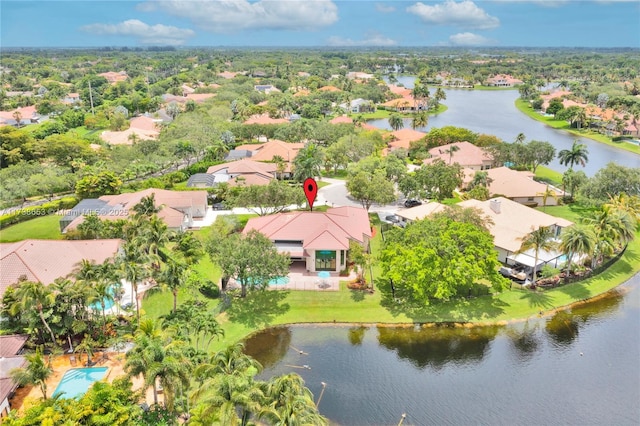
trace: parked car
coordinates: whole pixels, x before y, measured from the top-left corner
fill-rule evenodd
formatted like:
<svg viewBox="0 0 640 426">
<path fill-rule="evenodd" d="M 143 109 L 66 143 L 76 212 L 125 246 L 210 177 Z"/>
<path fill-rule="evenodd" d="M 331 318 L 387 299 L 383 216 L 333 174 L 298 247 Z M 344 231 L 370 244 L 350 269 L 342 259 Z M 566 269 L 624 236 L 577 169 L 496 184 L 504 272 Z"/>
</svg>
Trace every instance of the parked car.
<svg viewBox="0 0 640 426">
<path fill-rule="evenodd" d="M 407 208 L 409 208 L 417 206 L 422 205 L 422 202 L 418 200 L 414 199 L 408 199 L 404 202 L 404 206 Z"/>
<path fill-rule="evenodd" d="M 215 210 L 225 210 L 226 208 L 224 204 L 222 203 L 216 203 L 212 204 L 212 209 Z"/>
<path fill-rule="evenodd" d="M 394 214 L 395 215 L 389 215 L 385 217 L 385 220 L 388 222 L 400 227 L 404 228 L 406 225 L 406 223 L 402 221 L 400 217 Z"/>
<path fill-rule="evenodd" d="M 528 275 L 524 272 L 504 266 L 500 268 L 499 273 L 505 277 L 517 282 L 523 282 L 526 280 L 527 276 Z"/>
</svg>

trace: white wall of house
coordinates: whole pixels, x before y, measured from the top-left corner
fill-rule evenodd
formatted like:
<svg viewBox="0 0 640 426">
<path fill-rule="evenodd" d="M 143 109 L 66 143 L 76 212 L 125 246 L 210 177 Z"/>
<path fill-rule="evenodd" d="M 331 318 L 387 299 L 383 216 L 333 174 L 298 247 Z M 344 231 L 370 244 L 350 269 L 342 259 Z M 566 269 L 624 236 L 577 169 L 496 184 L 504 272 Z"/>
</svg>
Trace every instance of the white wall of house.
<svg viewBox="0 0 640 426">
<path fill-rule="evenodd" d="M 338 273 L 346 268 L 348 250 L 336 250 L 336 268 L 328 272 L 338 272 Z M 316 272 L 316 250 L 309 250 L 310 256 L 306 258 L 306 269 L 310 272 Z"/>
<path fill-rule="evenodd" d="M 514 201 L 525 205 L 533 203 L 537 203 L 538 206 L 543 206 L 543 200 L 542 196 L 533 196 L 531 197 L 519 197 L 509 198 Z M 546 206 L 555 206 L 559 203 L 553 197 L 549 196 L 546 201 Z"/>
<path fill-rule="evenodd" d="M 10 407 L 9 403 L 8 398 L 5 398 L 0 404 L 0 417 L 4 417 L 8 415 L 10 411 Z"/>
</svg>

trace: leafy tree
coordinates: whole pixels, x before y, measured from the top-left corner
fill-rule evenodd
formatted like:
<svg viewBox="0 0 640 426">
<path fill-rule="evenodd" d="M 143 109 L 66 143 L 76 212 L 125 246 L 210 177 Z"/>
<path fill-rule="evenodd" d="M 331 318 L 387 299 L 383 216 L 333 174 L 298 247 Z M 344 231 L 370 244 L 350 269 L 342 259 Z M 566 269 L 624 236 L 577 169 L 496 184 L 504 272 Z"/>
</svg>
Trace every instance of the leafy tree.
<svg viewBox="0 0 640 426">
<path fill-rule="evenodd" d="M 240 188 L 235 196 L 227 200 L 227 204 L 237 207 L 242 207 L 250 209 L 261 216 L 282 212 L 292 205 L 302 205 L 305 201 L 305 196 L 301 187 L 297 186 L 292 186 L 283 181 L 273 180 L 267 185 L 251 185 Z"/>
<path fill-rule="evenodd" d="M 586 175 L 583 171 L 577 171 L 577 172 L 572 169 L 567 169 L 563 175 L 562 179 L 563 187 L 563 193 L 568 186 L 572 200 L 575 196 L 576 190 L 586 183 L 588 179 Z"/>
<path fill-rule="evenodd" d="M 361 202 L 362 206 L 368 211 L 373 203 L 384 204 L 392 203 L 396 199 L 394 183 L 387 179 L 384 171 L 377 171 L 372 174 L 367 173 L 364 171 L 359 171 L 354 174 L 350 174 L 346 183 L 346 187 L 352 197 Z"/>
<path fill-rule="evenodd" d="M 581 187 L 580 194 L 589 200 L 593 203 L 599 204 L 607 202 L 611 196 L 616 196 L 619 194 L 624 193 L 630 196 L 640 196 L 640 168 L 633 168 L 622 166 L 611 162 L 601 169 Z"/>
<path fill-rule="evenodd" d="M 564 106 L 561 99 L 557 98 L 555 98 L 550 100 L 549 104 L 545 112 L 549 114 L 557 115 L 560 111 L 564 109 Z"/>
<path fill-rule="evenodd" d="M 103 195 L 118 194 L 123 181 L 113 172 L 109 171 L 103 171 L 96 173 L 90 173 L 86 175 L 81 179 L 76 182 L 75 190 L 77 195 L 81 198 L 97 198 Z"/>
<path fill-rule="evenodd" d="M 434 219 L 416 221 L 404 229 L 397 229 L 389 233 L 381 253 L 380 262 L 384 278 L 393 280 L 397 289 L 405 292 L 410 298 L 428 305 L 430 299 L 445 300 L 455 296 L 464 296 L 483 280 L 487 280 L 496 291 L 505 288 L 506 280 L 497 273 L 499 265 L 492 237 L 489 232 L 470 223 L 456 222 L 446 217 L 438 217 Z"/>
<path fill-rule="evenodd" d="M 547 165 L 555 158 L 556 150 L 554 146 L 548 142 L 532 140 L 526 144 L 525 154 L 526 156 L 526 162 L 531 169 L 532 172 L 535 173 L 539 165 Z"/>
<path fill-rule="evenodd" d="M 224 275 L 228 277 L 234 277 L 241 286 L 241 296 L 245 298 L 248 288 L 265 288 L 270 280 L 287 275 L 289 271 L 290 258 L 287 254 L 279 253 L 276 247 L 267 237 L 255 230 L 252 230 L 245 234 L 233 234 L 222 240 L 210 245 L 209 250 L 213 262 L 220 266 Z"/>
<path fill-rule="evenodd" d="M 431 164 L 423 165 L 412 173 L 408 174 L 400 183 L 401 190 L 408 195 L 415 195 L 421 198 L 435 198 L 439 201 L 453 196 L 453 191 L 462 184 L 462 167 L 458 164 L 449 165 L 439 158 Z"/>
<path fill-rule="evenodd" d="M 73 163 L 79 160 L 83 162 L 91 162 L 96 158 L 96 154 L 89 146 L 88 141 L 76 138 L 67 134 L 54 134 L 47 137 L 43 140 L 37 143 L 37 149 L 42 153 L 44 157 L 50 158 L 58 165 L 62 167 L 71 167 L 73 173 L 77 170 Z"/>
<path fill-rule="evenodd" d="M 553 239 L 554 235 L 550 227 L 542 227 L 542 226 L 534 230 L 523 237 L 521 242 L 521 246 L 518 252 L 522 253 L 528 250 L 534 250 L 534 263 L 532 279 L 533 286 L 535 285 L 538 268 L 539 251 L 549 251 L 556 248 L 557 244 Z"/>
<path fill-rule="evenodd" d="M 17 129 L 11 126 L 2 126 L 0 129 L 0 167 L 4 168 L 10 165 L 16 164 L 23 160 L 28 161 L 34 158 L 35 150 L 33 138 L 26 131 Z"/>
<path fill-rule="evenodd" d="M 25 357 L 28 363 L 24 369 L 13 369 L 10 373 L 14 381 L 20 385 L 37 385 L 40 389 L 44 400 L 47 400 L 47 381 L 53 374 L 53 368 L 51 364 L 51 358 L 48 356 L 46 360 L 42 352 L 42 348 L 37 348 L 35 353 L 26 355 Z"/>
</svg>

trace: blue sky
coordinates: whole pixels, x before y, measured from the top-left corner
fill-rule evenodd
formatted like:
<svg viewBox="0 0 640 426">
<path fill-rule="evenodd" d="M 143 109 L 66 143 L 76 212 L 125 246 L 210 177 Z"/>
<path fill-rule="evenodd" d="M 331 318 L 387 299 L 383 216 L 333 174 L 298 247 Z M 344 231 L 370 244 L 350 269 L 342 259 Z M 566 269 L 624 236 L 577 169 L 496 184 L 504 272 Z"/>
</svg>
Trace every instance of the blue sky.
<svg viewBox="0 0 640 426">
<path fill-rule="evenodd" d="M 640 48 L 640 0 L 483 0 L 416 1 L 262 0 L 227 0 L 61 1 L 2 0 L 0 4 L 0 47 L 147 46 L 152 45 L 201 46 L 425 46 L 630 47 Z"/>
</svg>

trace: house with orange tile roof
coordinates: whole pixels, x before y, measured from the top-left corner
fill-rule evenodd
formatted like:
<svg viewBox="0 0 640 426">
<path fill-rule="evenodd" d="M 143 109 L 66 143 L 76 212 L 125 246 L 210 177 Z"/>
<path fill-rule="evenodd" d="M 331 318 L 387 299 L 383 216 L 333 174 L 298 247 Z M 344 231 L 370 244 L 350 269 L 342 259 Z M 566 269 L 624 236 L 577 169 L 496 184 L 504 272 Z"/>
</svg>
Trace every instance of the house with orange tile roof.
<svg viewBox="0 0 640 426">
<path fill-rule="evenodd" d="M 23 368 L 27 363 L 26 358 L 21 355 L 24 347 L 28 339 L 28 335 L 5 335 L 0 337 L 0 418 L 7 416 L 10 412 L 11 408 L 9 400 L 19 385 L 11 376 L 11 370 L 18 368 Z"/>
<path fill-rule="evenodd" d="M 115 72 L 111 71 L 107 72 L 98 74 L 98 75 L 103 77 L 106 78 L 109 83 L 113 85 L 117 83 L 122 81 L 126 81 L 128 78 L 126 71 Z"/>
<path fill-rule="evenodd" d="M 531 269 L 536 266 L 534 253 L 530 252 L 518 253 L 522 244 L 522 240 L 526 235 L 540 227 L 549 227 L 557 239 L 560 235 L 563 229 L 573 225 L 571 221 L 553 216 L 503 197 L 499 197 L 484 201 L 472 199 L 457 203 L 460 207 L 477 209 L 479 213 L 489 219 L 486 223 L 489 230 L 494 239 L 494 246 L 498 253 L 498 260 L 509 265 L 522 265 Z M 545 264 L 549 264 L 554 267 L 560 266 L 563 262 L 561 253 L 554 251 L 540 251 L 537 268 Z"/>
<path fill-rule="evenodd" d="M 10 111 L 0 111 L 0 124 L 5 125 L 11 125 L 17 127 L 39 122 L 41 116 L 36 112 L 36 108 L 33 104 L 32 106 L 20 107 Z M 18 112 L 20 119 L 20 123 L 18 123 L 15 116 Z"/>
<path fill-rule="evenodd" d="M 329 123 L 334 124 L 353 124 L 353 119 L 346 115 L 342 115 L 335 117 L 329 121 Z"/>
<path fill-rule="evenodd" d="M 217 75 L 225 79 L 232 79 L 237 75 L 241 73 L 236 72 L 224 71 L 217 74 Z"/>
<path fill-rule="evenodd" d="M 337 92 L 342 91 L 342 90 L 334 86 L 328 85 L 330 86 L 324 86 L 318 89 L 319 91 L 326 92 Z"/>
<path fill-rule="evenodd" d="M 541 206 L 545 203 L 543 199 L 543 195 L 547 190 L 548 185 L 543 183 L 537 182 L 533 179 L 534 173 L 527 171 L 518 171 L 505 167 L 499 167 L 486 170 L 490 182 L 488 188 L 490 195 L 495 196 L 499 195 L 521 204 L 532 207 Z M 555 195 L 555 199 L 552 195 L 547 197 L 546 202 L 547 206 L 554 206 L 558 204 L 558 200 L 563 196 L 562 191 L 549 187 L 549 188 Z"/>
<path fill-rule="evenodd" d="M 280 124 L 289 123 L 290 121 L 285 118 L 271 118 L 267 112 L 262 114 L 254 115 L 250 117 L 243 124 Z"/>
<path fill-rule="evenodd" d="M 391 136 L 392 140 L 388 144 L 390 150 L 402 148 L 408 150 L 409 150 L 411 142 L 417 141 L 425 137 L 426 133 L 418 131 L 413 129 L 408 128 L 404 128 L 396 131 L 391 132 Z"/>
<path fill-rule="evenodd" d="M 130 119 L 130 128 L 123 131 L 104 131 L 100 134 L 100 138 L 111 145 L 132 145 L 134 139 L 143 140 L 155 140 L 160 133 L 158 125 L 159 126 L 162 121 L 163 120 L 151 118 L 152 117 L 144 115 Z"/>
<path fill-rule="evenodd" d="M 71 274 L 80 262 L 84 259 L 101 263 L 117 254 L 122 244 L 122 239 L 76 240 L 39 240 L 29 239 L 12 243 L 0 243 L 0 297 L 0 299 L 8 287 L 24 279 L 49 285 L 57 278 L 64 278 Z"/>
<path fill-rule="evenodd" d="M 496 165 L 491 155 L 482 148 L 476 146 L 466 141 L 461 141 L 433 148 L 428 151 L 431 157 L 424 160 L 424 164 L 431 164 L 439 159 L 448 164 L 458 164 L 464 168 L 468 168 L 474 170 L 485 170 L 490 169 Z M 451 147 L 456 146 L 457 150 Z"/>
<path fill-rule="evenodd" d="M 267 185 L 272 180 L 276 178 L 277 164 L 273 163 L 267 163 L 256 161 L 252 159 L 241 159 L 241 160 L 224 163 L 212 166 L 207 170 L 207 174 L 213 175 L 215 184 L 225 182 L 231 186 L 246 185 Z"/>
<path fill-rule="evenodd" d="M 292 262 L 302 263 L 308 272 L 328 271 L 336 273 L 346 269 L 350 241 L 354 241 L 367 248 L 372 235 L 368 215 L 366 209 L 355 207 L 340 207 L 329 209 L 325 212 L 302 212 L 282 213 L 249 219 L 243 233 L 253 230 L 257 230 L 272 240 L 279 251 L 290 255 Z"/>
<path fill-rule="evenodd" d="M 487 86 L 502 87 L 511 87 L 525 83 L 521 80 L 517 79 L 510 75 L 504 74 L 498 74 L 491 77 L 487 78 L 486 83 Z"/>
<path fill-rule="evenodd" d="M 193 226 L 194 220 L 205 216 L 207 209 L 207 191 L 173 191 L 154 188 L 150 188 L 133 193 L 126 193 L 115 195 L 105 195 L 96 199 L 105 203 L 95 212 L 101 220 L 110 220 L 127 219 L 133 212 L 133 207 L 146 197 L 153 195 L 156 206 L 160 208 L 157 216 L 166 223 L 169 229 L 183 231 Z M 64 232 L 75 228 L 84 221 L 84 212 L 79 203 L 79 211 L 72 209 L 66 216 L 61 219 L 61 228 Z"/>
</svg>

